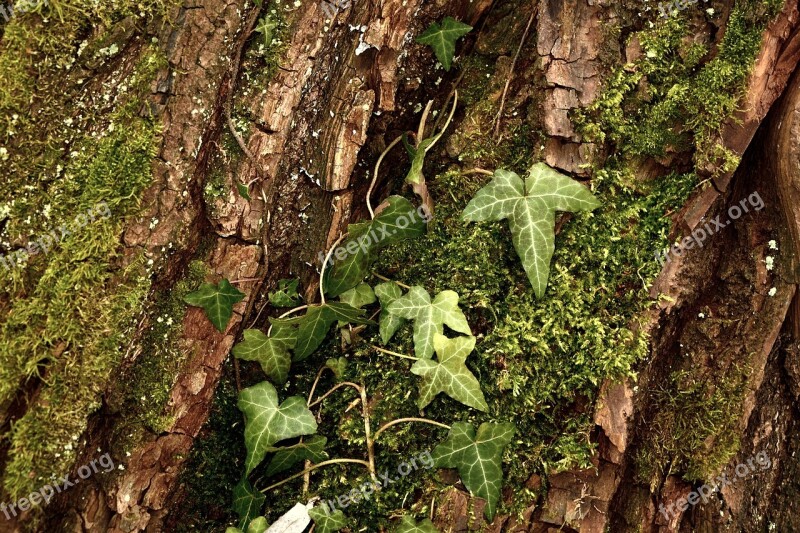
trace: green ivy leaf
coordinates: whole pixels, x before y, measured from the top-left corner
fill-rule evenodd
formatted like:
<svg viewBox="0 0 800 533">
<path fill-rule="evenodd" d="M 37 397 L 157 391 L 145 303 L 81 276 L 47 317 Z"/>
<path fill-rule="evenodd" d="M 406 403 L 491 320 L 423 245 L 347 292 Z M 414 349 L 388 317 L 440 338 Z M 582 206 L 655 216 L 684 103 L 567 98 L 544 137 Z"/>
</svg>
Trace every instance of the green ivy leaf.
<svg viewBox="0 0 800 533">
<path fill-rule="evenodd" d="M 184 296 L 184 302 L 192 306 L 203 308 L 208 318 L 220 332 L 224 331 L 232 315 L 232 306 L 244 299 L 245 294 L 233 287 L 227 279 L 222 279 L 217 286 L 207 283 L 202 283 L 199 289 Z"/>
<path fill-rule="evenodd" d="M 432 302 L 429 293 L 422 287 L 414 286 L 403 296 L 394 301 L 387 309 L 391 314 L 414 321 L 414 344 L 417 357 L 427 359 L 433 355 L 434 349 L 434 338 L 436 334 L 443 334 L 443 324 L 457 332 L 471 335 L 471 331 L 464 315 L 458 306 L 458 294 L 453 291 L 447 290 L 440 292 Z"/>
<path fill-rule="evenodd" d="M 439 533 L 439 531 L 429 519 L 425 519 L 417 523 L 411 515 L 404 515 L 399 525 L 395 530 L 395 533 Z"/>
<path fill-rule="evenodd" d="M 420 397 L 417 404 L 421 410 L 425 407 L 442 391 L 452 398 L 468 406 L 487 412 L 488 408 L 479 382 L 465 364 L 466 357 L 472 352 L 475 346 L 475 337 L 460 337 L 449 339 L 443 335 L 436 334 L 434 338 L 434 348 L 437 354 L 438 362 L 428 359 L 420 359 L 411 367 L 411 372 L 423 378 L 420 387 Z"/>
<path fill-rule="evenodd" d="M 531 167 L 527 178 L 523 181 L 516 173 L 503 170 L 496 171 L 491 182 L 479 191 L 467 206 L 462 215 L 464 221 L 495 221 L 508 218 L 514 245 L 537 297 L 542 297 L 547 286 L 550 264 L 554 249 L 554 223 L 556 211 L 575 211 L 596 209 L 600 203 L 585 186 L 542 163 L 537 163 Z"/>
<path fill-rule="evenodd" d="M 345 527 L 347 523 L 346 517 L 342 511 L 338 509 L 331 513 L 327 506 L 315 506 L 308 511 L 309 516 L 313 519 L 316 526 L 315 532 L 324 533 L 330 533 L 338 531 Z"/>
<path fill-rule="evenodd" d="M 274 19 L 270 16 L 264 16 L 259 21 L 257 26 L 255 27 L 254 31 L 262 34 L 264 38 L 266 47 L 269 47 L 272 42 L 274 31 L 279 25 L 279 21 Z"/>
<path fill-rule="evenodd" d="M 272 305 L 276 307 L 294 307 L 300 304 L 300 298 L 298 293 L 299 279 L 283 279 L 278 281 L 278 286 L 275 291 L 269 293 L 269 300 Z"/>
<path fill-rule="evenodd" d="M 268 529 L 269 525 L 266 518 L 262 516 L 259 516 L 250 523 L 246 530 L 246 533 L 264 533 Z"/>
<path fill-rule="evenodd" d="M 275 454 L 268 465 L 265 476 L 270 477 L 280 472 L 286 471 L 296 464 L 307 459 L 317 463 L 325 460 L 328 456 L 324 449 L 327 442 L 326 437 L 319 435 L 313 435 L 308 439 L 293 446 L 277 450 Z"/>
<path fill-rule="evenodd" d="M 249 190 L 247 185 L 239 183 L 237 183 L 237 189 L 240 195 L 241 196 L 249 201 L 251 198 L 249 194 Z"/>
<path fill-rule="evenodd" d="M 403 318 L 388 311 L 388 307 L 396 300 L 402 296 L 402 290 L 395 282 L 386 282 L 376 286 L 374 290 L 382 308 L 379 319 L 379 330 L 382 342 L 385 345 L 389 342 L 398 329 L 407 321 Z"/>
<path fill-rule="evenodd" d="M 264 381 L 259 384 L 241 391 L 237 405 L 245 417 L 245 441 L 247 452 L 245 476 L 249 474 L 262 460 L 275 443 L 290 438 L 313 434 L 318 429 L 313 415 L 307 407 L 305 399 L 297 396 L 289 397 L 279 406 L 277 392 L 271 383 Z"/>
<path fill-rule="evenodd" d="M 234 488 L 233 493 L 233 502 L 232 507 L 239 517 L 239 528 L 246 529 L 250 523 L 252 521 L 261 514 L 261 510 L 266 499 L 265 495 L 255 489 L 246 478 L 242 478 Z"/>
<path fill-rule="evenodd" d="M 244 340 L 232 348 L 233 354 L 239 359 L 259 362 L 266 375 L 276 384 L 281 385 L 286 382 L 291 364 L 291 357 L 286 344 L 281 340 L 274 337 L 268 337 L 258 330 L 248 329 L 243 332 Z"/>
<path fill-rule="evenodd" d="M 335 297 L 358 285 L 366 275 L 374 253 L 381 248 L 407 239 L 421 237 L 425 232 L 426 220 L 417 211 L 408 199 L 400 196 L 390 196 L 376 211 L 374 220 L 348 225 L 348 237 L 335 250 L 331 257 L 333 264 L 327 271 L 323 282 L 325 293 Z"/>
<path fill-rule="evenodd" d="M 489 522 L 493 519 L 500 494 L 503 474 L 501 464 L 503 450 L 510 443 L 515 431 L 515 426 L 510 423 L 481 423 L 476 435 L 474 427 L 467 422 L 456 422 L 452 426 L 447 438 L 433 450 L 433 456 L 435 467 L 456 468 L 466 488 L 474 495 L 487 500 L 484 512 Z"/>
<path fill-rule="evenodd" d="M 333 372 L 337 379 L 341 379 L 344 374 L 346 370 L 347 364 L 347 359 L 344 357 L 339 357 L 338 359 L 330 358 L 326 360 L 326 367 L 330 369 Z"/>
<path fill-rule="evenodd" d="M 366 305 L 372 304 L 376 301 L 376 297 L 375 293 L 368 283 L 360 283 L 359 285 L 343 293 L 339 296 L 339 300 L 355 308 L 361 308 Z"/>
<path fill-rule="evenodd" d="M 416 41 L 420 43 L 430 45 L 439 61 L 447 72 L 450 70 L 453 58 L 455 54 L 455 44 L 458 39 L 470 32 L 473 28 L 448 16 L 444 18 L 440 26 L 436 21 L 430 25 L 421 35 L 417 37 Z"/>
<path fill-rule="evenodd" d="M 272 329 L 270 334 L 270 338 L 277 340 L 285 344 L 288 349 L 293 350 L 296 344 L 298 332 L 296 324 L 287 323 L 282 319 L 270 318 Z"/>
<path fill-rule="evenodd" d="M 330 302 L 323 305 L 310 306 L 305 315 L 300 319 L 297 335 L 297 340 L 294 350 L 294 361 L 302 361 L 315 351 L 324 340 L 332 324 L 337 321 L 360 324 L 375 324 L 363 318 L 364 310 L 358 309 L 341 302 Z"/>
</svg>

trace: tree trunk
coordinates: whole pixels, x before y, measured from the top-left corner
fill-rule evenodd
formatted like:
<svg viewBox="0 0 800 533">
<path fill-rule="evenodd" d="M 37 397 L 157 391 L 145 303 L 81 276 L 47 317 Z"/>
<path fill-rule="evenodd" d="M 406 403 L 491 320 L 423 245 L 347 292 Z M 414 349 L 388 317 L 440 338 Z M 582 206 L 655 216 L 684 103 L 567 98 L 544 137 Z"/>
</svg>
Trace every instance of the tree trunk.
<svg viewBox="0 0 800 533">
<path fill-rule="evenodd" d="M 314 2 L 159 4 L 100 9 L 89 2 L 77 9 L 53 1 L 38 14 L 18 14 L 2 27 L 0 75 L 10 88 L 0 93 L 7 157 L 0 162 L 16 202 L 0 221 L 6 255 L 40 233 L 15 220 L 48 198 L 112 199 L 114 254 L 102 276 L 85 283 L 101 299 L 120 296 L 119 317 L 83 316 L 82 298 L 44 292 L 53 280 L 50 263 L 68 258 L 73 271 L 95 263 L 102 253 L 63 241 L 64 255 L 34 255 L 18 273 L 5 275 L 0 314 L 8 394 L 3 395 L 3 486 L 7 503 L 36 490 L 52 475 L 72 474 L 107 450 L 116 467 L 59 493 L 46 506 L 9 517 L 9 531 L 143 531 L 220 530 L 235 522 L 231 509 L 199 494 L 196 479 L 205 475 L 215 499 L 231 503 L 230 490 L 243 470 L 243 429 L 234 407 L 236 390 L 259 381 L 259 369 L 227 357 L 245 328 L 269 328 L 268 317 L 280 315 L 267 298 L 281 279 L 299 277 L 307 303 L 319 301 L 319 257 L 354 223 L 369 217 L 364 201 L 377 158 L 401 132 L 414 131 L 428 99 L 441 110 L 456 89 L 461 95 L 454 121 L 423 167 L 446 232 L 456 223 L 448 209 L 463 210 L 462 193 L 486 183 L 479 175 L 448 189 L 448 175 L 478 167 L 523 169 L 540 160 L 592 187 L 601 187 L 611 171 L 630 176 L 597 194 L 609 206 L 625 195 L 644 198 L 677 173 L 697 176 L 673 212 L 653 214 L 672 229 L 642 246 L 638 264 L 601 263 L 619 271 L 613 287 L 593 287 L 636 302 L 613 329 L 627 331 L 645 347 L 638 358 L 592 376 L 593 385 L 514 412 L 495 411 L 493 420 L 537 419 L 542 447 L 511 452 L 530 458 L 527 471 L 506 471 L 503 511 L 489 524 L 456 476 L 440 471 L 433 505 L 423 479 L 412 481 L 401 507 L 430 513 L 441 531 L 792 531 L 800 529 L 796 432 L 800 429 L 800 304 L 796 295 L 800 264 L 800 72 L 800 13 L 797 2 L 723 1 L 688 5 L 668 16 L 616 0 L 355 1 L 326 21 L 325 4 Z M 472 265 L 453 262 L 450 273 L 431 255 L 387 255 L 378 269 L 388 275 L 415 272 L 435 286 L 453 279 L 480 345 L 502 323 L 500 287 L 530 293 L 530 287 L 503 273 L 466 274 Z M 114 174 L 126 139 L 73 172 L 71 150 L 113 136 L 121 116 L 132 124 L 153 124 L 153 149 L 146 151 L 147 179 L 139 188 L 90 191 L 96 173 Z M 246 295 L 223 332 L 217 331 L 200 308 L 183 306 L 184 293 L 225 277 Z M 435 66 L 433 53 L 412 38 L 447 15 L 474 26 L 449 73 Z M 516 379 L 509 349 L 487 355 L 481 385 L 501 405 L 516 405 L 501 379 Z M 396 148 L 383 162 L 373 203 L 402 189 L 409 159 Z M 705 228 L 705 242 L 658 265 L 653 252 Z M 559 437 L 574 422 L 589 451 L 582 462 L 563 450 Z M 734 481 L 690 506 L 678 503 L 725 472 Z M 61 308 L 63 339 L 26 306 Z M 663 130 L 649 129 L 677 90 L 688 94 Z M 99 371 L 86 361 L 106 337 L 116 339 Z M 743 477 L 735 469 L 763 451 L 771 464 Z M 433 403 L 425 416 L 450 423 L 464 416 Z M 312 383 L 322 360 L 293 369 L 299 383 Z M 577 219 L 562 214 L 556 224 L 556 248 L 572 237 L 562 235 Z M 48 176 L 31 183 L 46 192 L 44 199 L 27 199 L 30 169 Z M 734 206 L 753 208 L 719 230 L 710 231 L 711 219 L 728 220 Z M 365 511 L 351 530 L 387 530 Z M 688 66 L 677 81 L 657 64 L 662 60 Z M 695 98 L 715 73 L 724 80 L 705 100 Z M 138 69 L 153 64 L 140 95 L 134 93 Z M 733 100 L 724 117 L 714 114 L 719 93 Z M 537 368 L 534 384 L 567 379 Z M 274 518 L 288 509 L 268 499 L 264 513 Z M 273 9 L 278 25 L 268 36 L 262 22 Z M 630 233 L 651 231 L 642 217 L 631 221 Z M 125 316 L 124 328 L 90 335 L 93 326 L 110 328 Z M 743 70 L 741 79 L 718 66 L 726 61 Z M 648 135 L 664 140 L 664 146 L 642 148 Z M 513 254 L 507 235 L 499 233 L 499 248 Z M 43 344 L 15 344 L 15 339 L 40 336 Z M 370 382 L 380 412 L 381 382 Z M 574 255 L 595 253 L 571 240 Z M 24 52 L 50 59 L 39 68 Z M 62 451 L 41 442 L 50 432 Z M 53 405 L 71 413 L 69 418 L 53 415 Z M 575 323 L 572 338 L 591 328 Z M 629 131 L 633 113 L 645 118 Z M 446 247 L 439 253 L 472 257 Z M 762 208 L 746 201 L 757 192 Z M 521 270 L 515 254 L 508 268 Z"/>
</svg>

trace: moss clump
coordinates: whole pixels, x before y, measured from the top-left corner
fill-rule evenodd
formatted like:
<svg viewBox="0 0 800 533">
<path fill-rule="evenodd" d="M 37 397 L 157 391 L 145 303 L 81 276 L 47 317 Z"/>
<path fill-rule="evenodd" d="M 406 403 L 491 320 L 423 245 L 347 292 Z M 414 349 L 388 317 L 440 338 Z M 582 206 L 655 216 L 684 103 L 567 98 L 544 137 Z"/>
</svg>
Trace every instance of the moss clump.
<svg viewBox="0 0 800 533">
<path fill-rule="evenodd" d="M 0 186 L 0 195 L 11 200 L 0 207 L 2 254 L 23 247 L 36 238 L 74 220 L 105 201 L 109 212 L 58 240 L 49 253 L 36 255 L 18 268 L 0 271 L 0 401 L 6 406 L 19 395 L 37 392 L 27 412 L 13 424 L 9 439 L 9 457 L 3 480 L 3 489 L 15 498 L 67 472 L 89 413 L 100 405 L 100 397 L 109 374 L 115 369 L 135 328 L 134 317 L 151 286 L 142 257 L 122 257 L 118 241 L 127 217 L 138 212 L 142 192 L 152 181 L 151 163 L 158 146 L 160 132 L 156 123 L 140 114 L 157 73 L 167 62 L 158 50 L 143 45 L 136 60 L 123 62 L 109 69 L 110 80 L 92 75 L 87 62 L 112 59 L 121 50 L 108 48 L 100 58 L 93 45 L 108 34 L 101 32 L 90 40 L 92 26 L 99 25 L 111 32 L 123 18 L 150 8 L 158 17 L 160 3 L 123 2 L 102 6 L 90 2 L 66 8 L 56 1 L 40 13 L 15 17 L 4 29 L 0 68 L 4 82 L 0 95 L 0 136 L 6 156 L 0 163 L 5 180 Z M 58 23 L 48 17 L 60 16 Z"/>
<path fill-rule="evenodd" d="M 700 369 L 681 370 L 671 374 L 667 386 L 654 392 L 655 416 L 651 422 L 649 436 L 637 453 L 638 474 L 641 482 L 649 483 L 654 492 L 666 476 L 672 474 L 682 474 L 685 479 L 692 481 L 708 480 L 720 472 L 738 450 L 739 446 L 737 426 L 740 412 L 737 408 L 743 402 L 749 370 L 745 367 L 734 367 L 719 384 L 711 383 Z"/>
<path fill-rule="evenodd" d="M 746 82 L 760 48 L 763 31 L 783 5 L 777 0 L 739 0 L 733 8 L 723 38 L 713 59 L 703 63 L 709 52 L 708 46 L 691 39 L 693 30 L 687 22 L 688 11 L 673 15 L 666 19 L 658 18 L 653 27 L 632 34 L 641 44 L 644 56 L 633 64 L 616 68 L 602 94 L 588 110 L 577 117 L 587 139 L 596 142 L 611 141 L 622 154 L 659 157 L 670 151 L 681 151 L 696 147 L 695 159 L 698 167 L 712 166 L 716 172 L 727 172 L 739 165 L 735 154 L 719 149 L 717 136 L 722 126 L 739 108 Z"/>
</svg>

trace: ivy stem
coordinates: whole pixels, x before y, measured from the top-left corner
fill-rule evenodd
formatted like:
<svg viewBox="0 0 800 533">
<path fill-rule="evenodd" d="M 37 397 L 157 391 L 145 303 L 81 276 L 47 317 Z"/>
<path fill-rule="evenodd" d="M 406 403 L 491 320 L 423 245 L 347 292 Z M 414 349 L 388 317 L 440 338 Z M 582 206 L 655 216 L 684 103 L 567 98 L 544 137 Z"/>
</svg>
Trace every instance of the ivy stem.
<svg viewBox="0 0 800 533">
<path fill-rule="evenodd" d="M 402 134 L 401 134 L 389 144 L 379 157 L 374 168 L 372 180 L 368 189 L 366 196 L 366 203 L 372 220 L 375 218 L 375 214 L 371 204 L 371 196 L 377 181 L 378 171 L 383 159 L 396 144 L 402 140 Z"/>
<path fill-rule="evenodd" d="M 437 136 L 436 135 L 430 145 L 425 148 L 425 153 L 429 152 L 440 139 L 444 133 L 447 129 L 454 115 L 458 101 L 458 91 L 454 89 L 454 94 L 453 105 L 450 113 L 447 120 Z"/>
<path fill-rule="evenodd" d="M 397 424 L 408 422 L 419 422 L 426 423 L 450 430 L 451 426 L 432 420 L 424 418 L 412 417 L 404 418 L 396 419 L 387 423 L 379 428 L 374 434 L 373 441 L 377 441 L 380 434 L 388 428 Z"/>
<path fill-rule="evenodd" d="M 323 284 L 324 275 L 326 266 L 330 260 L 332 255 L 334 251 L 338 245 L 347 235 L 347 233 L 344 233 L 335 241 L 329 250 L 321 267 L 320 274 L 319 291 L 321 300 L 321 304 L 325 305 L 325 300 Z"/>
<path fill-rule="evenodd" d="M 322 374 L 327 367 L 323 365 L 319 370 L 317 374 L 308 397 L 307 404 L 310 404 L 313 398 L 314 393 Z"/>
<path fill-rule="evenodd" d="M 406 355 L 399 353 L 384 349 L 374 345 L 371 345 L 372 348 L 380 352 L 406 359 L 417 361 L 419 360 L 419 358 L 411 356 Z"/>
<path fill-rule="evenodd" d="M 418 128 L 416 143 L 417 148 L 421 142 L 424 138 L 424 132 L 427 119 L 433 104 L 433 100 L 430 100 L 427 104 L 423 112 Z"/>
<path fill-rule="evenodd" d="M 350 386 L 356 389 L 360 394 L 363 389 L 360 385 L 350 382 L 341 382 L 334 386 L 328 391 L 319 398 L 308 404 L 309 409 L 317 405 L 337 390 L 345 386 Z"/>
<path fill-rule="evenodd" d="M 261 490 L 263 494 L 292 480 L 305 475 L 305 474 L 322 467 L 332 464 L 348 463 L 361 464 L 369 469 L 370 465 L 367 461 L 356 459 L 341 458 L 339 459 L 333 459 L 324 461 L 314 465 L 277 483 L 269 486 Z"/>
<path fill-rule="evenodd" d="M 310 306 L 306 305 L 302 305 L 302 306 L 297 307 L 286 312 L 279 316 L 278 319 L 284 318 L 296 312 L 304 310 L 308 308 Z M 270 324 L 270 326 L 267 332 L 267 336 L 269 337 L 271 333 L 272 328 L 272 324 Z"/>
<path fill-rule="evenodd" d="M 393 282 L 399 286 L 406 289 L 408 291 L 411 287 L 405 284 L 390 279 L 375 272 L 372 272 L 373 276 L 384 281 L 389 282 Z"/>
</svg>

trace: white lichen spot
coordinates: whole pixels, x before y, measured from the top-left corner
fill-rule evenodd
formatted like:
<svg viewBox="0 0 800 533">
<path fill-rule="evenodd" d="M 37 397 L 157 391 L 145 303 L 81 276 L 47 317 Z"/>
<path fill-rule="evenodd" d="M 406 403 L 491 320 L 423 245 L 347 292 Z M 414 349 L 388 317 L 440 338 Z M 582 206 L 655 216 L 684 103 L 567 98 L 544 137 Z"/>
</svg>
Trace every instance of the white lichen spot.
<svg viewBox="0 0 800 533">
<path fill-rule="evenodd" d="M 776 294 L 777 290 L 775 287 L 773 287 L 769 290 L 768 295 L 768 296 L 772 297 Z"/>
<path fill-rule="evenodd" d="M 771 271 L 773 270 L 774 266 L 774 258 L 771 256 L 766 256 L 765 261 L 766 266 L 766 270 Z"/>
<path fill-rule="evenodd" d="M 778 250 L 778 246 L 776 241 L 775 240 L 771 240 L 768 242 L 768 246 L 770 250 Z"/>
</svg>

